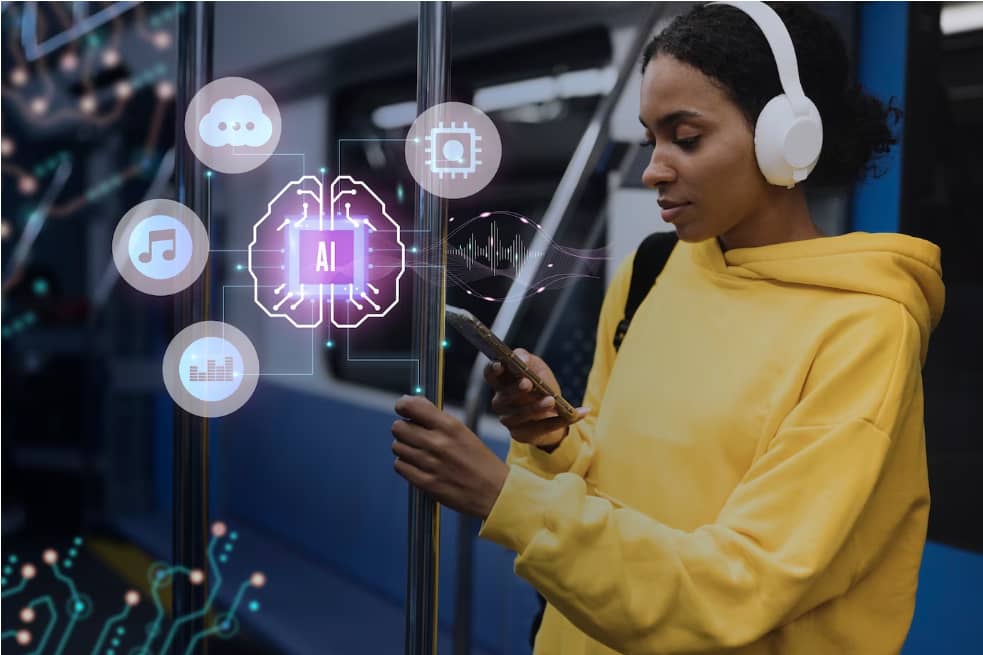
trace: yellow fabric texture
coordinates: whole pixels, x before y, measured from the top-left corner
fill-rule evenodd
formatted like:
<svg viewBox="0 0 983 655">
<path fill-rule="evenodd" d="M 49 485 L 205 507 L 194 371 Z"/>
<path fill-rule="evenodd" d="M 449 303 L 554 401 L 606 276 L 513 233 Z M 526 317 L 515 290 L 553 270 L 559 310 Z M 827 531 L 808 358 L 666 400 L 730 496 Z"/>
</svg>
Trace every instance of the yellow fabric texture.
<svg viewBox="0 0 983 655">
<path fill-rule="evenodd" d="M 510 471 L 501 494 L 481 528 L 481 536 L 516 552 L 515 570 L 549 601 L 535 647 L 535 655 L 726 653 L 755 654 L 897 654 L 910 626 L 929 509 L 921 372 L 931 334 L 945 305 L 938 247 L 929 242 L 905 235 L 857 233 L 722 252 L 717 240 L 677 244 L 660 278 L 638 310 L 617 356 L 611 338 L 622 316 L 631 273 L 631 259 L 622 264 L 605 297 L 584 405 L 593 409 L 551 454 L 513 441 L 508 458 Z"/>
</svg>

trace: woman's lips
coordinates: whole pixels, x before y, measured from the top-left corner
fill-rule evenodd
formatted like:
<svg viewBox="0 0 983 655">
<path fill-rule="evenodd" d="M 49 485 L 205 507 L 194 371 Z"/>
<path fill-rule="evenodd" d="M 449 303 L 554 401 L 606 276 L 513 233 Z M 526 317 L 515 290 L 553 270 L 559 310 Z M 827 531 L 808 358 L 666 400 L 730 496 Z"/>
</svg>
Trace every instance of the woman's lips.
<svg viewBox="0 0 983 655">
<path fill-rule="evenodd" d="M 690 203 L 684 203 L 661 209 L 662 219 L 668 223 L 673 223 L 684 210 L 689 207 Z"/>
</svg>

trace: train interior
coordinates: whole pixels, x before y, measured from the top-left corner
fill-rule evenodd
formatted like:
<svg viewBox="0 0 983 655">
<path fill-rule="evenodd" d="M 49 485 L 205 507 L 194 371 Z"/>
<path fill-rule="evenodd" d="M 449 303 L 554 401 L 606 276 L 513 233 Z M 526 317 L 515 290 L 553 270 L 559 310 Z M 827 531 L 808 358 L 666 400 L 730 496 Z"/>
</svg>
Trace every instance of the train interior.
<svg viewBox="0 0 983 655">
<path fill-rule="evenodd" d="M 3 2 L 3 281 L 3 639 L 29 629 L 32 641 L 9 652 L 60 653 L 138 653 L 142 639 L 165 652 L 182 617 L 173 615 L 169 587 L 153 576 L 175 558 L 175 502 L 185 491 L 176 470 L 175 436 L 183 419 L 161 380 L 161 359 L 181 319 L 177 299 L 140 293 L 120 278 L 113 263 L 113 230 L 131 207 L 150 198 L 178 198 L 185 109 L 177 104 L 182 20 L 197 2 Z M 283 185 L 302 177 L 348 175 L 371 186 L 403 230 L 412 253 L 415 185 L 404 158 L 406 132 L 417 114 L 418 3 L 406 2 L 219 2 L 212 5 L 212 77 L 248 77 L 275 97 L 284 126 L 275 155 L 256 169 L 237 175 L 210 172 L 204 185 L 209 243 L 206 318 L 234 325 L 253 342 L 264 372 L 252 397 L 237 412 L 207 420 L 202 477 L 216 571 L 198 639 L 214 654 L 370 654 L 403 652 L 407 590 L 408 487 L 392 470 L 393 402 L 419 387 L 421 362 L 413 357 L 414 302 L 410 290 L 385 318 L 359 329 L 297 328 L 254 303 L 249 250 L 255 224 Z M 447 246 L 462 254 L 492 231 L 513 244 L 483 278 L 471 274 L 471 254 L 449 279 L 445 298 L 553 363 L 566 398 L 581 399 L 595 344 L 594 330 L 607 279 L 648 233 L 671 230 L 639 178 L 649 156 L 640 146 L 638 45 L 692 3 L 577 2 L 452 3 L 449 100 L 473 104 L 495 121 L 504 153 L 495 179 L 481 192 L 449 202 L 450 225 Z M 809 206 L 825 233 L 901 231 L 941 245 L 947 292 L 945 317 L 935 334 L 924 373 L 932 510 L 914 618 L 904 654 L 975 653 L 983 640 L 983 608 L 983 438 L 983 279 L 973 247 L 983 241 L 983 225 L 975 192 L 982 184 L 983 92 L 983 21 L 966 25 L 964 3 L 809 3 L 832 19 L 846 37 L 862 84 L 903 107 L 902 137 L 882 175 L 851 188 L 810 188 Z M 534 588 L 513 573 L 514 554 L 477 537 L 478 522 L 444 508 L 439 511 L 438 652 L 506 655 L 530 652 L 529 629 L 538 607 Z M 479 354 L 451 331 L 444 344 L 443 399 L 449 412 L 464 417 Z M 562 285 L 516 297 L 517 260 L 535 259 L 543 246 L 570 257 Z M 503 459 L 510 434 L 485 407 L 476 432 Z M 63 563 L 61 576 L 25 577 L 23 563 L 40 564 L 52 548 Z M 42 607 L 68 608 L 69 626 L 46 632 Z M 131 608 L 120 601 L 129 588 L 147 600 Z M 85 595 L 77 612 L 65 605 L 77 591 Z"/>
</svg>

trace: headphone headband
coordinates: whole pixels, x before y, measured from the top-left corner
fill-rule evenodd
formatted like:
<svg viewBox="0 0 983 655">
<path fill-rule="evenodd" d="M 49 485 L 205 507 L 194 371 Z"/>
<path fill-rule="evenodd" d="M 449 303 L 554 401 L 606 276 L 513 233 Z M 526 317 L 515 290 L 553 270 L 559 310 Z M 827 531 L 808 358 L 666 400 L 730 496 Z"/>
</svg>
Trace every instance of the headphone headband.
<svg viewBox="0 0 983 655">
<path fill-rule="evenodd" d="M 795 51 L 790 35 L 782 20 L 774 10 L 763 2 L 754 1 L 746 2 L 736 2 L 720 1 L 707 4 L 728 5 L 738 9 L 750 17 L 757 25 L 765 37 L 771 50 L 777 67 L 782 88 L 797 115 L 804 115 L 807 110 L 807 100 L 800 82 Z"/>
</svg>

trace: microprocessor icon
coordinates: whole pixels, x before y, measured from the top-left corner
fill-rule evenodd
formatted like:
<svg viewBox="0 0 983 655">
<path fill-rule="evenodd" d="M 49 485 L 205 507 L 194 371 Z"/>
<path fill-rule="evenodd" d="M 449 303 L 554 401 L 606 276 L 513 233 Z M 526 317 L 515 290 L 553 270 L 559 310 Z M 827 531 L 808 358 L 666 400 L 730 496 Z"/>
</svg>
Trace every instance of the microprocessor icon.
<svg viewBox="0 0 983 655">
<path fill-rule="evenodd" d="M 453 180 L 458 174 L 466 179 L 470 173 L 474 173 L 482 162 L 477 158 L 482 151 L 478 144 L 482 138 L 466 121 L 459 127 L 453 121 L 448 128 L 440 121 L 436 127 L 432 128 L 427 136 L 426 163 L 433 174 L 439 175 L 441 179 L 448 173 Z"/>
</svg>

